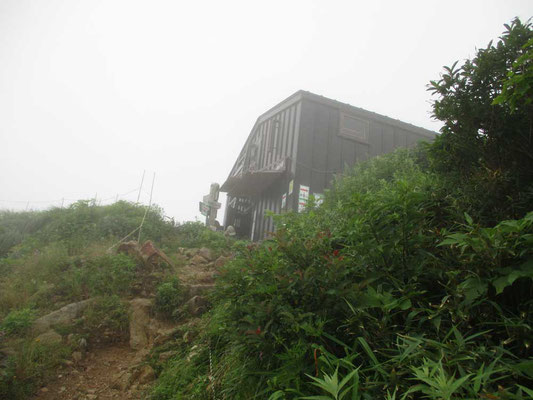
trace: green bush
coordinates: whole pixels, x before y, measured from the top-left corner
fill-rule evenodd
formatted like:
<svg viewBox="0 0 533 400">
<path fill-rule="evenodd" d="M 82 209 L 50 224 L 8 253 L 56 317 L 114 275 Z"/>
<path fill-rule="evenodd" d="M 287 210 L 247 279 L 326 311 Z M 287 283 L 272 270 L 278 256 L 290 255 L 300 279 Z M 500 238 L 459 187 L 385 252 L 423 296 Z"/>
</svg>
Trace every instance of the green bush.
<svg viewBox="0 0 533 400">
<path fill-rule="evenodd" d="M 0 330 L 5 331 L 8 335 L 21 334 L 25 334 L 30 328 L 32 324 L 36 317 L 35 311 L 29 308 L 23 308 L 25 309 L 11 311 L 3 320 L 0 325 Z"/>
<path fill-rule="evenodd" d="M 424 149 L 413 151 L 401 150 L 356 166 L 353 171 L 336 182 L 320 207 L 310 207 L 305 213 L 275 216 L 278 229 L 272 240 L 257 244 L 239 246 L 237 257 L 220 271 L 207 330 L 196 343 L 212 342 L 213 373 L 216 391 L 232 399 L 268 398 L 287 399 L 320 395 L 335 398 L 326 388 L 338 390 L 344 378 L 343 390 L 353 398 L 457 399 L 504 395 L 514 399 L 527 398 L 523 388 L 533 384 L 528 358 L 533 317 L 532 251 L 533 213 L 516 220 L 505 220 L 494 226 L 484 226 L 457 207 L 457 193 L 438 173 L 424 170 Z M 175 386 L 174 398 L 201 398 L 197 385 L 203 385 L 204 393 L 211 389 L 212 384 L 194 379 L 207 373 L 203 365 L 171 363 L 163 373 L 180 377 L 180 384 Z M 160 387 L 157 398 L 173 398 Z"/>
<path fill-rule="evenodd" d="M 160 284 L 156 289 L 155 306 L 156 311 L 157 311 L 167 318 L 175 317 L 175 312 L 181 304 L 183 299 L 183 296 L 179 281 L 177 277 L 172 277 L 172 278 Z"/>
<path fill-rule="evenodd" d="M 459 65 L 455 62 L 451 67 L 445 67 L 440 79 L 430 83 L 429 89 L 436 97 L 433 104 L 433 116 L 444 124 L 429 153 L 432 167 L 448 180 L 449 186 L 456 186 L 460 195 L 457 200 L 464 209 L 468 206 L 470 215 L 482 218 L 486 223 L 495 224 L 506 217 L 519 218 L 529 211 L 533 200 L 533 167 L 533 140 L 531 134 L 531 127 L 533 123 L 533 72 L 533 32 L 531 22 L 523 23 L 517 18 L 508 25 L 498 41 L 492 42 L 485 48 L 479 49 L 474 57 Z"/>
<path fill-rule="evenodd" d="M 130 293 L 131 286 L 137 276 L 137 263 L 127 255 L 121 254 L 116 255 L 105 255 L 84 259 L 79 258 L 72 260 L 72 263 L 65 269 L 64 274 L 57 284 L 58 293 L 72 300 L 82 299 L 94 296 L 126 295 Z"/>
</svg>

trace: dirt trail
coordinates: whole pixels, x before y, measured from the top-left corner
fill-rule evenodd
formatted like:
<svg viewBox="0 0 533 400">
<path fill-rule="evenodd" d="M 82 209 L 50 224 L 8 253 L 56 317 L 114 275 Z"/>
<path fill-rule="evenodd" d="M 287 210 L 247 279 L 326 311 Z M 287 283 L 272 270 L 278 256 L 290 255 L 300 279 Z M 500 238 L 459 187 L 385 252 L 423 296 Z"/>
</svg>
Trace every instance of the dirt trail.
<svg viewBox="0 0 533 400">
<path fill-rule="evenodd" d="M 83 360 L 76 362 L 70 361 L 51 378 L 46 386 L 39 389 L 32 399 L 37 400 L 105 400 L 109 399 L 130 400 L 140 400 L 149 389 L 155 378 L 153 369 L 145 364 L 146 358 L 154 343 L 150 342 L 142 350 L 133 350 L 128 343 L 117 344 L 93 349 L 84 356 Z M 219 257 L 216 261 L 210 255 L 210 251 L 206 249 L 186 250 L 182 257 L 183 265 L 176 272 L 180 279 L 187 296 L 192 302 L 185 302 L 183 306 L 191 305 L 188 309 L 189 316 L 179 324 L 173 323 L 167 326 L 168 322 L 158 321 L 149 316 L 137 316 L 135 320 L 149 327 L 156 327 L 168 332 L 180 325 L 195 318 L 205 310 L 203 296 L 214 286 L 214 275 L 217 269 L 227 261 L 229 257 Z M 136 314 L 132 305 L 130 318 L 135 318 Z M 132 333 L 132 326 L 138 326 L 130 320 L 130 336 Z M 206 255 L 207 259 L 200 256 L 201 252 Z M 153 298 L 153 293 L 148 294 Z"/>
<path fill-rule="evenodd" d="M 138 353 L 130 349 L 127 343 L 98 349 L 88 353 L 83 361 L 76 364 L 66 366 L 57 372 L 56 376 L 50 381 L 48 385 L 40 389 L 34 397 L 35 400 L 102 400 L 109 399 L 132 400 L 141 399 L 145 388 L 131 388 L 125 391 L 116 386 L 116 378 L 121 372 L 125 372 L 133 365 L 139 363 Z"/>
</svg>

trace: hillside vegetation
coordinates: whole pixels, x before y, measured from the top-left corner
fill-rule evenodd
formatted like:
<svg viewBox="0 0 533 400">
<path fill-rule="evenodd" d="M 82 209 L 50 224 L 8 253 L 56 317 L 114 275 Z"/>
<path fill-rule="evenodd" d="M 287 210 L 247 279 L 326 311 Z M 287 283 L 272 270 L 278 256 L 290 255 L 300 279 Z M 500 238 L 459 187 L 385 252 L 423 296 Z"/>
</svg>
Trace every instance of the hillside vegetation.
<svg viewBox="0 0 533 400">
<path fill-rule="evenodd" d="M 97 206 L 87 201 L 80 201 L 67 208 L 56 208 L 46 211 L 12 212 L 0 211 L 0 399 L 24 399 L 47 382 L 55 370 L 71 357 L 72 352 L 83 350 L 78 343 L 86 343 L 92 348 L 116 342 L 126 342 L 129 335 L 129 307 L 127 300 L 141 296 L 153 296 L 160 293 L 158 306 L 162 309 L 176 304 L 176 300 L 181 297 L 176 269 L 184 263 L 178 255 L 178 248 L 208 246 L 217 252 L 232 245 L 223 235 L 212 232 L 200 223 L 192 222 L 179 225 L 164 218 L 161 209 L 154 207 L 147 211 L 146 207 L 121 201 L 109 206 Z M 33 324 L 38 318 L 67 305 L 89 299 L 93 300 L 74 325 L 55 325 L 55 331 L 70 340 L 60 342 L 41 340 Z M 174 268 L 164 263 L 150 269 L 137 257 L 115 252 L 119 241 L 135 231 L 128 239 L 138 240 L 138 228 L 144 219 L 140 241 L 150 240 L 169 254 Z"/>
<path fill-rule="evenodd" d="M 320 206 L 311 201 L 304 213 L 276 215 L 276 234 L 261 243 L 233 242 L 192 222 L 176 227 L 156 209 L 149 212 L 141 236 L 152 240 L 174 260 L 179 247 L 207 247 L 232 250 L 235 258 L 220 268 L 210 300 L 211 309 L 172 340 L 152 349 L 148 361 L 158 377 L 147 397 L 153 400 L 204 399 L 314 399 L 318 400 L 423 399 L 533 399 L 533 34 L 530 24 L 512 21 L 498 42 L 478 51 L 473 59 L 446 69 L 428 88 L 435 94 L 434 116 L 443 122 L 442 134 L 433 142 L 361 163 L 336 180 Z M 0 330 L 21 349 L 0 372 L 0 397 L 19 398 L 26 396 L 74 349 L 66 345 L 51 347 L 36 343 L 28 332 L 34 318 L 69 302 L 91 298 L 99 299 L 79 327 L 64 327 L 89 341 L 104 328 L 108 340 L 124 340 L 127 317 L 123 302 L 148 284 L 136 259 L 106 250 L 137 227 L 146 209 L 125 202 L 101 208 L 81 201 L 67 209 L 55 209 L 44 212 L 0 213 Z M 158 308 L 179 323 L 179 277 L 174 269 L 162 269 L 154 291 Z"/>
<path fill-rule="evenodd" d="M 235 260 L 221 271 L 213 299 L 214 308 L 205 319 L 205 325 L 191 353 L 189 345 L 182 343 L 181 354 L 165 366 L 153 391 L 153 399 L 423 399 L 524 399 L 533 397 L 532 323 L 533 319 L 533 158 L 533 64 L 531 25 L 514 20 L 497 44 L 491 44 L 462 66 L 447 67 L 440 79 L 429 86 L 436 95 L 434 114 L 445 126 L 433 145 L 423 145 L 412 151 L 402 150 L 359 165 L 335 182 L 321 206 L 310 205 L 305 213 L 276 216 L 277 232 L 270 240 L 241 247 Z"/>
</svg>

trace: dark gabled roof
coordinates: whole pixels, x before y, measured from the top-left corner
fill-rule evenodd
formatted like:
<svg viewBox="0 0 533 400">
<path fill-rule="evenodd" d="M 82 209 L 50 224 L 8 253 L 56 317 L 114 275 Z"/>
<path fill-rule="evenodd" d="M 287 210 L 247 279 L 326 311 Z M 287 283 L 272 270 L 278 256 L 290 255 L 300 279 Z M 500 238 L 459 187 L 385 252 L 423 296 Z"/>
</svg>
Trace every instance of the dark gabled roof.
<svg viewBox="0 0 533 400">
<path fill-rule="evenodd" d="M 437 133 L 399 120 L 357 107 L 332 99 L 306 91 L 300 90 L 294 94 L 301 94 L 304 98 L 323 104 L 335 107 L 348 112 L 352 111 L 371 119 L 393 126 L 411 131 L 430 138 L 434 138 Z"/>
<path fill-rule="evenodd" d="M 228 177 L 229 178 L 232 174 L 243 151 L 246 147 L 254 132 L 257 125 L 271 117 L 277 113 L 293 104 L 305 99 L 339 109 L 349 113 L 351 112 L 367 118 L 416 133 L 429 138 L 434 138 L 437 133 L 405 122 L 376 113 L 345 103 L 303 90 L 299 90 L 259 116 L 251 130 L 249 135 Z"/>
</svg>

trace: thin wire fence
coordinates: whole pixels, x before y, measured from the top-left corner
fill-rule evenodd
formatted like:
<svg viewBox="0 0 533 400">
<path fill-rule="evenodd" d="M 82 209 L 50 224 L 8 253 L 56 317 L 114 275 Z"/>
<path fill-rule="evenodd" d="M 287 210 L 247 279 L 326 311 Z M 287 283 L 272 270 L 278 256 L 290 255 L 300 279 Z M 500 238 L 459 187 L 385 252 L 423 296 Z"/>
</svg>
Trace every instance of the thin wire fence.
<svg viewBox="0 0 533 400">
<path fill-rule="evenodd" d="M 18 211 L 42 210 L 52 208 L 65 208 L 78 201 L 83 200 L 87 200 L 92 202 L 96 205 L 109 205 L 119 201 L 128 201 L 134 203 L 139 201 L 141 194 L 145 194 L 150 195 L 144 190 L 139 190 L 142 188 L 138 187 L 128 191 L 110 196 L 101 198 L 96 194 L 85 196 L 81 196 L 78 198 L 71 198 L 67 197 L 51 200 L 18 200 L 0 199 L 0 210 L 4 209 Z"/>
</svg>

